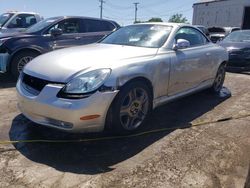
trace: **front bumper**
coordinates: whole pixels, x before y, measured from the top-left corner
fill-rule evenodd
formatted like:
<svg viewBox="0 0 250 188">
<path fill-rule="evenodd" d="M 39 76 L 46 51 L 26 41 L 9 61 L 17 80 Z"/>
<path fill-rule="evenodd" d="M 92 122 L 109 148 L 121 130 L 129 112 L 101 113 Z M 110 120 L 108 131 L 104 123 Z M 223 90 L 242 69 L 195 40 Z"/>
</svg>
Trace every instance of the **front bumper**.
<svg viewBox="0 0 250 188">
<path fill-rule="evenodd" d="M 104 128 L 107 112 L 114 98 L 119 91 L 97 92 L 87 98 L 75 100 L 58 98 L 57 96 L 58 92 L 62 89 L 62 86 L 49 84 L 45 86 L 41 92 L 36 96 L 27 91 L 22 85 L 19 78 L 17 84 L 18 106 L 21 112 L 30 120 L 39 124 L 58 129 L 69 132 L 99 132 L 104 130 Z M 81 120 L 80 117 L 87 116 L 90 115 L 99 115 L 99 117 L 94 119 L 88 120 Z"/>
<path fill-rule="evenodd" d="M 234 56 L 236 55 L 231 55 L 230 54 L 229 59 L 226 69 L 229 71 L 238 71 L 236 72 L 245 71 L 249 71 L 250 69 L 250 59 L 249 57 L 245 58 L 240 56 L 241 55 Z"/>
<path fill-rule="evenodd" d="M 0 53 L 0 72 L 7 72 L 7 67 L 9 59 L 9 56 L 11 56 L 7 53 Z"/>
<path fill-rule="evenodd" d="M 237 66 L 227 66 L 226 69 L 227 71 L 232 72 L 237 72 L 250 71 L 250 66 L 241 66 L 243 67 Z"/>
</svg>

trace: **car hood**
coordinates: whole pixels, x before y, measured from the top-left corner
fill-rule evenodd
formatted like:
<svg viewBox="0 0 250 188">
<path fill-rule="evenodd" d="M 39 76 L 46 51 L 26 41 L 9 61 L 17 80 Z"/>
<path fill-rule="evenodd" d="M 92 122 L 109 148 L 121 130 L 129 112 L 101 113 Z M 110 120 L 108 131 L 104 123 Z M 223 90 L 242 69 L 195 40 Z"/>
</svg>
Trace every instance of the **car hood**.
<svg viewBox="0 0 250 188">
<path fill-rule="evenodd" d="M 219 43 L 219 45 L 227 49 L 241 49 L 250 48 L 250 42 L 223 42 L 223 41 Z"/>
<path fill-rule="evenodd" d="M 13 37 L 14 36 L 20 35 L 21 33 L 20 32 L 10 33 L 5 33 L 1 31 L 0 32 L 0 39 Z"/>
<path fill-rule="evenodd" d="M 227 34 L 223 33 L 211 33 L 208 35 L 215 37 L 223 37 Z"/>
<path fill-rule="evenodd" d="M 86 45 L 78 47 L 75 47 L 59 50 L 42 55 L 36 58 L 26 65 L 24 69 L 24 73 L 43 79 L 55 82 L 61 82 L 65 83 L 69 81 L 73 76 L 81 71 L 88 71 L 96 69 L 105 68 L 109 68 L 113 69 L 126 64 L 135 62 L 139 58 L 151 58 L 155 56 L 158 50 L 157 48 L 149 48 L 126 46 L 120 45 L 102 44 L 98 43 L 96 44 Z"/>
<path fill-rule="evenodd" d="M 2 33 L 1 29 L 0 31 L 0 39 L 4 39 L 15 38 L 24 38 L 33 37 L 37 34 L 32 33 L 20 32 L 6 33 Z"/>
</svg>

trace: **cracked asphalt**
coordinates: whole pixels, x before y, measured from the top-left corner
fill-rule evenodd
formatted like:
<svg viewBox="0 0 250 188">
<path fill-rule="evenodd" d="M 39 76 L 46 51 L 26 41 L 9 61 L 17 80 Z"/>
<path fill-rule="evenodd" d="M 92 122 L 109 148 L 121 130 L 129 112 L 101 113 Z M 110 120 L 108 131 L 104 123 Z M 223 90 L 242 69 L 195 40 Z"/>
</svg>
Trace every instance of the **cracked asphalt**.
<svg viewBox="0 0 250 188">
<path fill-rule="evenodd" d="M 227 117 L 233 117 L 250 113 L 250 73 L 239 74 L 227 73 L 225 84 L 225 94 L 231 92 L 232 97 L 214 96 L 205 91 L 168 104 L 157 109 L 152 113 L 143 131 L 147 131 L 169 127 L 173 130 L 136 137 L 93 142 L 71 143 L 20 143 L 12 145 L 0 145 L 0 187 L 92 187 L 193 187 L 231 187 L 250 188 L 250 117 L 236 119 L 194 127 L 190 124 L 211 121 Z M 104 134 L 68 134 L 34 124 L 22 116 L 16 107 L 17 103 L 14 84 L 10 77 L 0 74 L 0 140 L 52 139 L 67 140 L 83 138 L 94 138 L 108 135 Z"/>
</svg>

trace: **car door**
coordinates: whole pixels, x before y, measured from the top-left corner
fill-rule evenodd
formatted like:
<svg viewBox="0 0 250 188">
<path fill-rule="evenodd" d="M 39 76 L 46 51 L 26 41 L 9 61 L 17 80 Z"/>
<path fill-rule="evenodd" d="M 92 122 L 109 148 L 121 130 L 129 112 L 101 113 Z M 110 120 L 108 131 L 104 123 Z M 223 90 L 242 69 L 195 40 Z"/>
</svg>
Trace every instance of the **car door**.
<svg viewBox="0 0 250 188">
<path fill-rule="evenodd" d="M 10 20 L 6 25 L 7 29 L 11 29 L 17 31 L 23 31 L 27 28 L 31 26 L 37 22 L 35 15 L 31 14 L 19 14 L 17 15 Z"/>
<path fill-rule="evenodd" d="M 81 35 L 81 39 L 80 40 L 81 44 L 88 44 L 97 42 L 107 35 L 111 33 L 116 27 L 111 23 L 105 20 L 87 19 L 82 19 L 81 22 L 81 29 L 82 31 L 80 35 Z"/>
<path fill-rule="evenodd" d="M 190 47 L 183 49 L 179 49 L 174 51 L 174 55 L 171 60 L 170 80 L 169 81 L 168 95 L 174 95 L 189 90 L 198 86 L 207 80 L 211 77 L 209 69 L 211 68 L 211 55 L 210 48 L 211 50 L 211 45 L 206 37 L 199 30 L 192 27 L 181 27 L 175 36 L 175 42 L 179 39 L 184 39 L 190 41 Z"/>
<path fill-rule="evenodd" d="M 57 36 L 54 36 L 51 42 L 51 45 L 54 50 L 63 48 L 75 46 L 83 44 L 81 43 L 80 24 L 80 19 L 76 18 L 68 18 L 70 19 L 65 19 L 52 26 L 47 32 L 48 33 L 50 33 L 51 30 L 54 29 L 58 28 L 62 30 L 62 34 Z"/>
</svg>

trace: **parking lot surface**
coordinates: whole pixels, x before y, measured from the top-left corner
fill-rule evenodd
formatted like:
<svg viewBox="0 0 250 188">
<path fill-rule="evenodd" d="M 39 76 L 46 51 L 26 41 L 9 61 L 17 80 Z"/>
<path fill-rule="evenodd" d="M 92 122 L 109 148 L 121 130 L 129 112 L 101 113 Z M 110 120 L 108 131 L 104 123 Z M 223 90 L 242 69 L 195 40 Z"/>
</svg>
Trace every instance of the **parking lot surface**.
<svg viewBox="0 0 250 188">
<path fill-rule="evenodd" d="M 245 187 L 249 187 L 247 180 L 249 173 L 250 151 L 250 117 L 244 115 L 250 114 L 250 73 L 238 74 L 227 73 L 224 94 L 217 96 L 212 95 L 207 92 L 202 92 L 168 104 L 157 109 L 152 113 L 143 131 L 150 131 L 167 127 L 172 128 L 166 131 L 148 134 L 141 136 L 100 141 L 64 143 L 23 143 L 0 145 L 0 187 Z M 15 84 L 11 78 L 5 75 L 0 75 L 0 140 L 75 140 L 110 136 L 106 134 L 69 134 L 46 128 L 37 125 L 24 118 L 16 108 Z M 191 125 L 203 122 L 211 122 L 229 117 L 242 117 L 220 122 L 210 123 L 198 126 Z M 232 96 L 227 95 L 231 92 Z"/>
</svg>

